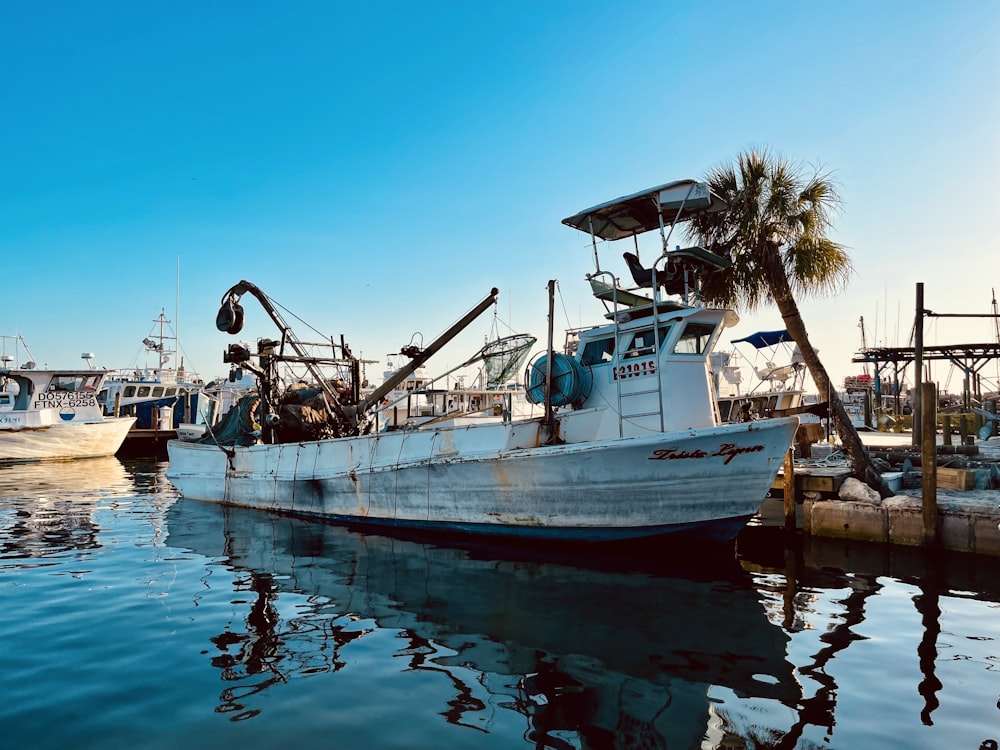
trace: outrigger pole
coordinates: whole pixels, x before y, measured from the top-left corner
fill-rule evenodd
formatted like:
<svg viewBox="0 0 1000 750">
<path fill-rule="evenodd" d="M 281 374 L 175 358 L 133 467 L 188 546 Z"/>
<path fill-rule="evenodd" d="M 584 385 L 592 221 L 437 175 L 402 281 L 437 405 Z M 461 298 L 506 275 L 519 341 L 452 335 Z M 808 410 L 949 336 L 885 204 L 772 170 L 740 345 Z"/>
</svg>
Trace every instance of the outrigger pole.
<svg viewBox="0 0 1000 750">
<path fill-rule="evenodd" d="M 366 398 L 358 402 L 356 413 L 363 413 L 376 404 L 384 397 L 435 354 L 446 344 L 487 309 L 496 303 L 496 298 L 499 292 L 498 288 L 492 288 L 488 296 L 425 349 L 415 354 L 410 362 L 389 378 Z"/>
</svg>

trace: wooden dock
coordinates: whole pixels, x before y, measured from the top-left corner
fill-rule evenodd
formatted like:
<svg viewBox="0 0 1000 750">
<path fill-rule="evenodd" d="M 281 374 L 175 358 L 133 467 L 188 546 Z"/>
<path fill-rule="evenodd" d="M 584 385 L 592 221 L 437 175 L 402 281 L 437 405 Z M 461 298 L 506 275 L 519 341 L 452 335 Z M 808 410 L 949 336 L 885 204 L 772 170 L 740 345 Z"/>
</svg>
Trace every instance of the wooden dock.
<svg viewBox="0 0 1000 750">
<path fill-rule="evenodd" d="M 805 498 L 816 499 L 837 497 L 840 488 L 844 481 L 850 474 L 850 469 L 845 466 L 795 466 L 794 471 L 794 486 L 796 502 L 801 503 Z M 772 484 L 769 496 L 783 497 L 784 489 L 784 470 L 780 470 Z"/>
<path fill-rule="evenodd" d="M 177 430 L 143 429 L 132 428 L 128 433 L 121 447 L 115 455 L 121 458 L 154 458 L 163 459 L 167 457 L 166 445 L 168 441 L 177 438 Z"/>
</svg>

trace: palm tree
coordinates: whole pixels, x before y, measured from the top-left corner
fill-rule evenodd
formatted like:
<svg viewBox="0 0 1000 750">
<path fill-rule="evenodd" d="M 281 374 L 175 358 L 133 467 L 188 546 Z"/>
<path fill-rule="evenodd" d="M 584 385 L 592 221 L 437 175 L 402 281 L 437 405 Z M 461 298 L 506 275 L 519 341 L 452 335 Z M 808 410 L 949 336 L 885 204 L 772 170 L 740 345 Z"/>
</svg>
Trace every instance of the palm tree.
<svg viewBox="0 0 1000 750">
<path fill-rule="evenodd" d="M 710 188 L 730 205 L 728 211 L 703 214 L 691 220 L 687 232 L 694 241 L 728 257 L 732 266 L 709 276 L 701 289 L 706 303 L 752 311 L 773 302 L 778 307 L 787 330 L 798 345 L 818 392 L 830 394 L 830 414 L 852 467 L 852 474 L 878 491 L 883 498 L 892 495 L 864 447 L 809 338 L 794 295 L 816 295 L 836 292 L 844 287 L 854 267 L 843 247 L 826 236 L 834 210 L 841 204 L 833 181 L 819 171 L 807 176 L 803 168 L 765 150 L 752 149 L 738 155 L 735 164 L 724 164 L 711 169 L 705 178 Z"/>
</svg>

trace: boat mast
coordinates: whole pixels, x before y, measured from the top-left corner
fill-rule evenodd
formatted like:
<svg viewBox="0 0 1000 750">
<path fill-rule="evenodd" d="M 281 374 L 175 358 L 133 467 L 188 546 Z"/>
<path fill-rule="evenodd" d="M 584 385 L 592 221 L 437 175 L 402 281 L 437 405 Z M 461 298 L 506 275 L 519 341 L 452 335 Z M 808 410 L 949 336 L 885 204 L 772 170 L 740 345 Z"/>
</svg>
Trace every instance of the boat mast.
<svg viewBox="0 0 1000 750">
<path fill-rule="evenodd" d="M 183 368 L 183 360 L 180 355 L 179 320 L 179 294 L 180 272 L 180 255 L 178 254 L 176 258 L 175 287 L 175 317 L 174 326 L 175 348 L 175 354 L 178 358 L 178 365 Z"/>
</svg>

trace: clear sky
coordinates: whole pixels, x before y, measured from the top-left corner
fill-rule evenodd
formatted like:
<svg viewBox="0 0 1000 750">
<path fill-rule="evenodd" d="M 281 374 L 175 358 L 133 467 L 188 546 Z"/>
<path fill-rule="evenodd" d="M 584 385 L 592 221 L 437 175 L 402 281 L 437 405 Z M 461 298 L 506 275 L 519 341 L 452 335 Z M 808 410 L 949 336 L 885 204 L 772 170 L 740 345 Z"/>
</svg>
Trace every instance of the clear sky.
<svg viewBox="0 0 1000 750">
<path fill-rule="evenodd" d="M 763 147 L 833 174 L 845 202 L 832 236 L 849 248 L 856 270 L 845 293 L 800 304 L 811 338 L 835 381 L 861 370 L 849 361 L 861 343 L 860 317 L 864 317 L 867 344 L 909 345 L 916 281 L 925 283 L 926 306 L 936 312 L 988 313 L 1000 276 L 996 224 L 1000 203 L 1000 2 L 626 2 L 557 1 L 451 2 L 67 1 L 7 0 L 0 5 L 0 247 L 4 267 L 0 334 L 23 333 L 37 362 L 75 367 L 89 350 L 100 367 L 145 365 L 142 345 L 162 307 L 176 326 L 186 364 L 208 378 L 228 372 L 220 356 L 231 338 L 214 329 L 223 291 L 245 278 L 327 336 L 344 334 L 356 353 L 381 361 L 420 333 L 427 344 L 496 286 L 502 291 L 495 322 L 490 312 L 442 354 L 435 371 L 457 363 L 476 350 L 497 324 L 546 338 L 546 281 L 559 280 L 556 329 L 600 322 L 601 306 L 590 297 L 584 274 L 594 269 L 586 236 L 561 224 L 561 219 L 589 206 L 671 180 L 696 177 L 750 147 Z M 925 343 L 995 342 L 993 323 L 984 319 L 929 323 Z M 774 309 L 748 316 L 722 340 L 782 326 Z M 245 338 L 275 335 L 262 310 L 247 296 Z"/>
</svg>

